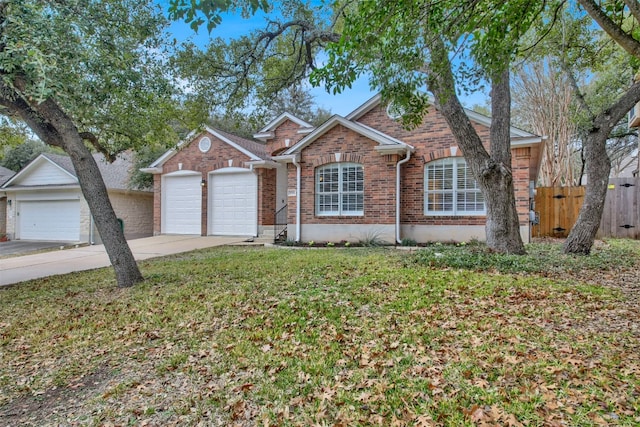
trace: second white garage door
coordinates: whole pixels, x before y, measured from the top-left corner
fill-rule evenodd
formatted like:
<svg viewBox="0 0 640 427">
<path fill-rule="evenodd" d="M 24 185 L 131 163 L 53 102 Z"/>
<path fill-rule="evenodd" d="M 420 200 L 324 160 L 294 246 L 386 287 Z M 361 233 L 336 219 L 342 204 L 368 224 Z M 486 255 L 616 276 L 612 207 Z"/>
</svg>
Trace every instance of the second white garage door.
<svg viewBox="0 0 640 427">
<path fill-rule="evenodd" d="M 19 201 L 18 224 L 18 239 L 25 240 L 64 241 L 79 241 L 80 237 L 80 201 L 76 199 L 74 200 L 55 200 Z"/>
<path fill-rule="evenodd" d="M 165 176 L 163 184 L 162 232 L 165 234 L 191 234 L 200 235 L 202 218 L 201 215 L 202 197 L 201 174 L 181 174 L 173 176 Z"/>
<path fill-rule="evenodd" d="M 210 221 L 209 234 L 216 235 L 239 235 L 253 236 L 257 234 L 257 177 L 253 172 L 242 169 L 232 168 L 235 170 L 226 170 L 222 173 L 214 173 L 210 175 L 210 204 Z"/>
</svg>

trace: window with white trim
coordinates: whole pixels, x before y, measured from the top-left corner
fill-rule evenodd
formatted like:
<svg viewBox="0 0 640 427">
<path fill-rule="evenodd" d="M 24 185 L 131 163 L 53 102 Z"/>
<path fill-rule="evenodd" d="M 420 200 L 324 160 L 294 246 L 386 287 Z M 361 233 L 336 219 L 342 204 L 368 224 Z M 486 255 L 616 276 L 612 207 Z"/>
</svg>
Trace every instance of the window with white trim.
<svg viewBox="0 0 640 427">
<path fill-rule="evenodd" d="M 425 167 L 425 215 L 461 216 L 466 215 L 486 215 L 484 197 L 464 158 L 460 157 L 450 157 L 428 163 Z"/>
<path fill-rule="evenodd" d="M 362 165 L 355 163 L 333 163 L 324 166 L 318 167 L 315 174 L 316 202 L 316 214 L 319 216 L 360 216 L 364 215 L 364 174 Z"/>
</svg>

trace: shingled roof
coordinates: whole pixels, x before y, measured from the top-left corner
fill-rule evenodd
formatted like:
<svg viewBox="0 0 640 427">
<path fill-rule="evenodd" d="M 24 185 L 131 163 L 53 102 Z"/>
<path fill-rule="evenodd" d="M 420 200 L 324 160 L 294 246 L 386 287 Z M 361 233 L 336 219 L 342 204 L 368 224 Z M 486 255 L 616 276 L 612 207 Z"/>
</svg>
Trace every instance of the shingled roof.
<svg viewBox="0 0 640 427">
<path fill-rule="evenodd" d="M 133 155 L 130 151 L 118 155 L 115 161 L 112 163 L 107 162 L 104 156 L 98 153 L 93 156 L 99 168 L 107 189 L 125 190 L 129 190 L 129 181 L 133 167 Z M 71 174 L 77 177 L 71 160 L 68 156 L 49 153 L 45 153 L 44 156 Z"/>
<path fill-rule="evenodd" d="M 211 129 L 213 130 L 259 157 L 264 160 L 268 159 L 270 157 L 265 144 L 255 141 L 251 140 L 217 129 Z"/>
<path fill-rule="evenodd" d="M 6 182 L 14 175 L 15 175 L 15 172 L 7 168 L 0 166 L 0 186 Z"/>
</svg>

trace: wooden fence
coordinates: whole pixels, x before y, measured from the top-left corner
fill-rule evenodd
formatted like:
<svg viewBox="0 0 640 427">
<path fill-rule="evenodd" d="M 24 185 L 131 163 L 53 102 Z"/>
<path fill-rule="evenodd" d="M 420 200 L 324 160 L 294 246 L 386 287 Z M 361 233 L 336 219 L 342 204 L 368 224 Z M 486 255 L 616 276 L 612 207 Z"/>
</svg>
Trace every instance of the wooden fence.
<svg viewBox="0 0 640 427">
<path fill-rule="evenodd" d="M 609 184 L 601 224 L 598 233 L 598 237 L 610 237 L 640 239 L 640 178 L 611 178 Z M 566 237 L 575 223 L 583 202 L 585 191 L 584 187 L 542 187 L 536 189 L 535 208 L 539 223 L 532 228 L 532 237 Z"/>
</svg>

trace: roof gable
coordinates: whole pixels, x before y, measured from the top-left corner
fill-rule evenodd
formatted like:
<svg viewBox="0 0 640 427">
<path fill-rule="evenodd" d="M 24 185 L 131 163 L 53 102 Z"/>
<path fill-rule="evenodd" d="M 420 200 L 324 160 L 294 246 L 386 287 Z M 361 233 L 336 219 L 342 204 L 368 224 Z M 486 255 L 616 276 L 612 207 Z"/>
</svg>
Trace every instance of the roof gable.
<svg viewBox="0 0 640 427">
<path fill-rule="evenodd" d="M 148 168 L 144 168 L 143 171 L 153 173 L 160 172 L 159 168 L 170 159 L 181 151 L 181 149 L 189 145 L 204 133 L 206 132 L 212 135 L 221 141 L 231 146 L 249 157 L 254 161 L 262 160 L 269 157 L 263 144 L 240 137 L 223 131 L 206 126 L 203 132 L 192 132 L 183 140 L 178 143 L 176 147 L 168 150 L 151 164 Z"/>
<path fill-rule="evenodd" d="M 296 154 L 332 129 L 337 126 L 343 126 L 378 143 L 378 146 L 384 150 L 386 148 L 392 150 L 399 150 L 414 149 L 411 146 L 397 139 L 391 137 L 377 130 L 353 121 L 350 121 L 338 115 L 334 115 L 328 120 L 282 154 L 287 155 Z"/>
<path fill-rule="evenodd" d="M 300 127 L 297 133 L 304 134 L 309 134 L 315 127 L 311 124 L 287 112 L 284 112 L 265 125 L 258 133 L 254 134 L 254 138 L 265 141 L 274 137 L 274 133 L 276 129 L 288 120 L 296 124 Z"/>
<path fill-rule="evenodd" d="M 512 141 L 512 145 L 523 145 L 540 142 L 542 138 L 536 135 L 512 126 L 510 126 L 510 134 Z M 382 98 L 380 94 L 378 93 L 357 108 L 348 115 L 346 117 L 347 120 L 356 121 L 370 111 L 381 104 Z M 490 127 L 491 123 L 491 118 L 466 108 L 463 109 L 471 121 L 485 126 Z M 430 97 L 430 101 L 432 105 L 435 105 L 435 100 Z"/>
<path fill-rule="evenodd" d="M 3 189 L 12 186 L 46 186 L 75 185 L 79 184 L 72 162 L 68 156 L 48 153 L 44 153 L 37 157 L 3 185 Z M 127 190 L 133 162 L 131 153 L 125 152 L 117 156 L 115 162 L 108 163 L 102 154 L 93 154 L 106 187 L 111 190 Z"/>
<path fill-rule="evenodd" d="M 78 181 L 74 173 L 70 172 L 66 167 L 58 163 L 53 159 L 44 154 L 40 154 L 26 166 L 16 174 L 3 185 L 4 189 L 10 186 L 31 186 L 54 185 L 61 185 L 78 184 Z"/>
</svg>

